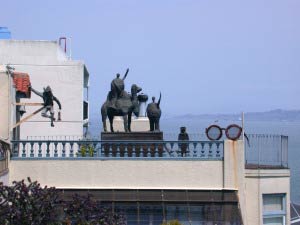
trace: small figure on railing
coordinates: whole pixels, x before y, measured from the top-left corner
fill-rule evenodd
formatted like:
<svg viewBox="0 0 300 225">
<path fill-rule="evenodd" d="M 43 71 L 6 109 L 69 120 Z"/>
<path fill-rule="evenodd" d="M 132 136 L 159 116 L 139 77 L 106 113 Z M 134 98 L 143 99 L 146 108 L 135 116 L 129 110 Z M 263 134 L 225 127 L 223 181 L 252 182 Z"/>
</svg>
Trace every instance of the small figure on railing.
<svg viewBox="0 0 300 225">
<path fill-rule="evenodd" d="M 157 103 L 155 101 L 155 97 L 152 97 L 152 103 L 149 103 L 146 110 L 148 118 L 149 118 L 150 127 L 150 131 L 160 131 L 159 121 L 161 116 L 160 102 L 161 100 L 161 92 L 160 95 L 159 99 Z"/>
<path fill-rule="evenodd" d="M 58 116 L 58 120 L 61 120 L 60 116 L 61 104 L 59 100 L 54 96 L 50 87 L 51 86 L 47 86 L 44 90 L 43 93 L 39 92 L 32 88 L 31 89 L 34 93 L 42 98 L 43 98 L 44 104 L 44 108 L 41 114 L 43 117 L 50 118 L 51 120 L 51 126 L 54 127 L 54 123 L 53 123 L 55 120 L 54 116 L 53 101 L 54 101 L 58 104 L 59 108 Z M 47 114 L 48 111 L 50 111 L 50 115 Z"/>
<path fill-rule="evenodd" d="M 178 141 L 189 141 L 189 136 L 187 132 L 186 131 L 186 127 L 180 127 L 180 132 L 178 136 Z M 186 156 L 188 148 L 188 144 L 186 143 L 179 143 L 178 145 L 181 150 L 181 157 Z"/>
</svg>

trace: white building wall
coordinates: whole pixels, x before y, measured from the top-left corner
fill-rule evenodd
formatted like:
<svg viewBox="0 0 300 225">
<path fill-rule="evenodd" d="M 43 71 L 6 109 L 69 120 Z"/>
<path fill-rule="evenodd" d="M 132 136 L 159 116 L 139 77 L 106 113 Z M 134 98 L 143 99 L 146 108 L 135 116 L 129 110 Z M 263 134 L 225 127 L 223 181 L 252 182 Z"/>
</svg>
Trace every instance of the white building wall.
<svg viewBox="0 0 300 225">
<path fill-rule="evenodd" d="M 7 63 L 16 64 L 37 64 L 35 63 L 46 65 L 50 63 L 55 63 L 59 62 L 68 61 L 67 57 L 61 48 L 58 46 L 56 41 L 43 41 L 21 40 L 0 40 L 0 63 L 7 64 Z"/>
<path fill-rule="evenodd" d="M 8 40 L 0 40 L 0 64 L 9 64 L 14 67 L 16 72 L 23 72 L 29 74 L 31 81 L 32 87 L 38 91 L 42 92 L 44 87 L 48 85 L 52 88 L 54 95 L 58 98 L 62 106 L 61 116 L 63 121 L 55 123 L 55 127 L 51 127 L 49 119 L 41 117 L 41 112 L 31 118 L 20 126 L 20 139 L 35 138 L 47 138 L 52 135 L 56 140 L 63 136 L 83 136 L 83 111 L 84 89 L 84 81 L 86 70 L 84 64 L 80 61 L 69 60 L 65 54 L 55 41 L 30 41 Z M 43 103 L 42 99 L 33 93 L 31 99 L 21 99 L 21 102 L 26 102 Z M 26 106 L 26 112 L 22 118 L 37 110 L 41 106 Z M 54 102 L 55 116 L 57 119 L 58 106 Z"/>
<path fill-rule="evenodd" d="M 3 67 L 0 66 L 0 106 L 1 104 L 0 111 L 0 119 L 1 123 L 0 128 L 0 139 L 8 140 L 10 131 L 9 130 L 9 117 L 10 119 L 9 112 L 9 107 L 10 103 L 9 96 L 9 77 L 6 73 Z"/>
<path fill-rule="evenodd" d="M 258 169 L 252 170 L 247 169 L 245 173 L 245 186 L 246 202 L 247 218 L 248 224 L 263 224 L 263 194 L 286 194 L 286 209 L 287 213 L 286 220 L 286 225 L 290 225 L 290 173 L 289 169 L 273 169 L 269 170 L 265 169 L 261 170 Z"/>
<path fill-rule="evenodd" d="M 124 188 L 135 189 L 188 189 L 221 190 L 223 187 L 222 161 L 211 161 L 171 160 L 105 160 L 71 159 L 69 160 L 15 160 L 11 161 L 10 170 L 10 181 L 23 179 L 29 176 L 34 180 L 38 180 L 43 185 L 54 186 L 58 188 L 93 189 L 120 189 Z"/>
<path fill-rule="evenodd" d="M 50 127 L 50 120 L 41 116 L 41 113 L 39 113 L 20 126 L 20 138 L 25 139 L 35 137 L 37 139 L 41 136 L 65 136 L 63 135 L 72 136 L 82 136 L 83 132 L 83 70 L 84 66 L 79 63 L 74 65 L 35 66 L 19 65 L 15 65 L 16 71 L 25 71 L 30 74 L 31 82 L 33 88 L 41 92 L 42 92 L 44 87 L 48 85 L 52 88 L 53 93 L 59 100 L 62 106 L 61 114 L 62 118 L 62 122 L 56 122 L 54 127 Z M 21 102 L 34 102 L 41 103 L 43 102 L 42 98 L 36 95 L 32 91 L 32 97 L 29 99 L 22 99 Z M 41 106 L 26 106 L 26 110 L 27 112 L 23 117 L 37 110 Z M 54 101 L 55 118 L 57 118 L 58 106 Z"/>
</svg>

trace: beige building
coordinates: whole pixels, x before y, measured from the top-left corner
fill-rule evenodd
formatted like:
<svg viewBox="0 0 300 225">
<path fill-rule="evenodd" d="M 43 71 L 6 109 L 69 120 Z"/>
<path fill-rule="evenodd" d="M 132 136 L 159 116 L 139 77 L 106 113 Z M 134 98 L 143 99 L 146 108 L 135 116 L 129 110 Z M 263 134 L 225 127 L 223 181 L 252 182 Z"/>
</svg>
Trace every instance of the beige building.
<svg viewBox="0 0 300 225">
<path fill-rule="evenodd" d="M 8 184 L 15 180 L 20 180 L 30 176 L 32 180 L 38 180 L 42 185 L 55 186 L 66 194 L 90 192 L 100 201 L 116 210 L 125 210 L 128 224 L 160 224 L 164 221 L 178 219 L 185 225 L 208 224 L 240 225 L 290 224 L 290 173 L 287 163 L 287 136 L 249 136 L 251 147 L 242 139 L 238 140 L 206 141 L 192 140 L 185 143 L 188 147 L 187 155 L 182 155 L 181 143 L 173 140 L 132 142 L 128 141 L 113 142 L 97 140 L 69 140 L 48 138 L 44 136 L 83 135 L 83 127 L 86 121 L 83 117 L 84 88 L 88 86 L 88 74 L 83 62 L 70 61 L 55 42 L 0 41 L 0 61 L 3 65 L 0 74 L 0 100 L 1 140 L 10 144 L 12 156 L 1 155 L 0 162 L 5 161 L 7 166 L 0 167 L 0 180 Z M 49 122 L 37 115 L 20 126 L 20 140 L 15 140 L 11 128 L 16 122 L 16 108 L 14 104 L 15 92 L 4 65 L 9 62 L 18 71 L 30 74 L 32 86 L 39 90 L 49 84 L 53 88 L 55 96 L 59 98 L 62 104 L 62 122 L 55 123 L 55 128 L 50 127 Z M 34 96 L 27 101 L 39 102 L 41 98 Z M 26 107 L 27 114 L 34 110 Z"/>
</svg>

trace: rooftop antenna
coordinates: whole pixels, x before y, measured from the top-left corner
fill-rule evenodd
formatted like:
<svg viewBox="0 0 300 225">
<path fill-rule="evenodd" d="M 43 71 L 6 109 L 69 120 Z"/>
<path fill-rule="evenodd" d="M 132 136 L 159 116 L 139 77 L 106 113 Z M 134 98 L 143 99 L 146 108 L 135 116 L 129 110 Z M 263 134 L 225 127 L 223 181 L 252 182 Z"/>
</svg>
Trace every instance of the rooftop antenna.
<svg viewBox="0 0 300 225">
<path fill-rule="evenodd" d="M 242 112 L 242 133 L 243 143 L 245 138 L 244 124 L 244 112 Z"/>
</svg>

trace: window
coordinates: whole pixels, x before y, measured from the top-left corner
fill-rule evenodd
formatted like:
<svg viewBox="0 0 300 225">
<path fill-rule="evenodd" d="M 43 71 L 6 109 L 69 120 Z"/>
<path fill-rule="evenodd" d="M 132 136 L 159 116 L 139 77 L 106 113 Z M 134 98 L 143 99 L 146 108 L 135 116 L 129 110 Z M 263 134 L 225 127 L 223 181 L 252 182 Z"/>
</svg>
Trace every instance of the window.
<svg viewBox="0 0 300 225">
<path fill-rule="evenodd" d="M 84 120 L 88 119 L 89 109 L 89 105 L 87 101 L 83 101 L 83 120 Z"/>
<path fill-rule="evenodd" d="M 285 194 L 263 194 L 263 224 L 266 225 L 285 225 L 286 213 L 286 205 Z"/>
</svg>

